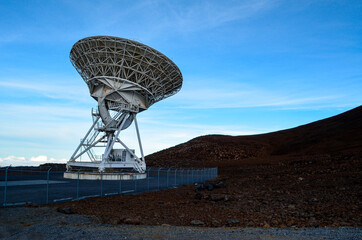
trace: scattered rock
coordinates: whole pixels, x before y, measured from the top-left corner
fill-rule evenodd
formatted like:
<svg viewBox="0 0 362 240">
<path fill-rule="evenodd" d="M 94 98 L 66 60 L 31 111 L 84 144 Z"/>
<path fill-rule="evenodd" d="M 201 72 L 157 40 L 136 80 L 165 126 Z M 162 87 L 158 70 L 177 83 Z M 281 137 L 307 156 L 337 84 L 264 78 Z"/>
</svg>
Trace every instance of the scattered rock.
<svg viewBox="0 0 362 240">
<path fill-rule="evenodd" d="M 233 219 L 229 219 L 228 222 L 230 224 L 236 224 L 241 222 L 237 219 L 235 218 L 234 218 Z"/>
<path fill-rule="evenodd" d="M 135 225 L 139 225 L 141 224 L 141 220 L 140 217 L 136 217 L 134 218 L 126 218 L 124 221 L 125 224 Z"/>
<path fill-rule="evenodd" d="M 199 220 L 193 220 L 190 222 L 190 226 L 191 225 L 197 226 L 204 225 L 204 222 L 203 222 Z"/>
<path fill-rule="evenodd" d="M 222 183 L 224 182 L 220 182 L 218 183 L 213 185 L 215 189 L 216 188 L 222 188 L 226 187 L 226 184 Z"/>
<path fill-rule="evenodd" d="M 212 222 L 214 223 L 212 224 L 217 224 L 217 226 L 220 222 L 214 219 Z"/>
<path fill-rule="evenodd" d="M 116 225 L 121 223 L 122 222 L 121 219 L 120 219 L 116 217 L 114 218 L 113 218 L 109 220 L 110 224 Z"/>
<path fill-rule="evenodd" d="M 206 189 L 210 191 L 214 190 L 214 188 L 221 188 L 227 186 L 222 182 L 215 184 L 209 183 L 211 184 L 197 184 L 195 188 L 195 190 L 206 190 Z"/>
<path fill-rule="evenodd" d="M 214 195 L 210 195 L 208 199 L 215 202 L 222 201 L 229 201 L 230 199 L 228 195 L 218 194 L 212 194 Z"/>
<path fill-rule="evenodd" d="M 212 191 L 214 188 L 215 187 L 211 184 L 207 184 L 207 190 Z"/>
<path fill-rule="evenodd" d="M 230 199 L 231 198 L 227 195 L 224 196 L 224 201 L 229 201 Z"/>
<path fill-rule="evenodd" d="M 55 209 L 57 210 L 55 211 L 65 214 L 74 214 L 74 210 L 73 212 L 72 208 L 68 207 L 59 207 Z"/>
<path fill-rule="evenodd" d="M 35 203 L 30 202 L 26 202 L 25 205 L 25 207 L 38 207 L 40 206 Z"/>
<path fill-rule="evenodd" d="M 194 199 L 201 200 L 203 198 L 203 194 L 202 194 L 198 192 L 194 195 Z"/>
<path fill-rule="evenodd" d="M 293 226 L 294 222 L 293 220 L 288 220 L 287 223 L 288 228 L 289 227 Z"/>
<path fill-rule="evenodd" d="M 216 202 L 221 201 L 225 199 L 225 196 L 224 195 L 216 194 L 212 194 L 214 195 L 210 195 L 210 200 Z"/>
</svg>

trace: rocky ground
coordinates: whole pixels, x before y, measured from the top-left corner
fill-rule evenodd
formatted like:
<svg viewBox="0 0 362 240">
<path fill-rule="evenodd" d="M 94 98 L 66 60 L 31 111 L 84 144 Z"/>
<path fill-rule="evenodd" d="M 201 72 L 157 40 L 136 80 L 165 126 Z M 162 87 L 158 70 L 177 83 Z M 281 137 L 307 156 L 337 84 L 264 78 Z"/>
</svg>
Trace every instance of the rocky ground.
<svg viewBox="0 0 362 240">
<path fill-rule="evenodd" d="M 5 208 L 0 209 L 0 239 L 18 240 L 27 239 L 85 239 L 89 240 L 94 239 L 130 239 L 134 240 L 147 239 L 169 239 L 178 240 L 189 239 L 206 240 L 235 239 L 246 239 L 250 240 L 263 239 L 295 239 L 302 240 L 325 239 L 360 239 L 362 235 L 362 230 L 359 228 L 313 228 L 303 229 L 285 228 L 281 229 L 275 228 L 216 228 L 194 227 L 178 227 L 165 225 L 159 226 L 127 225 L 120 225 L 100 224 L 96 222 L 94 218 L 89 218 L 81 215 L 61 213 L 54 208 L 45 207 L 37 208 L 22 208 Z"/>
<path fill-rule="evenodd" d="M 334 227 L 345 226 L 362 227 L 361 174 L 360 158 L 353 156 L 315 156 L 307 161 L 303 159 L 271 165 L 253 165 L 224 167 L 220 172 L 221 176 L 216 180 L 209 183 L 220 183 L 219 187 L 212 190 L 202 189 L 195 189 L 195 185 L 184 186 L 177 189 L 171 189 L 137 195 L 126 195 L 87 199 L 81 201 L 60 203 L 53 205 L 55 207 L 65 207 L 70 208 L 76 213 L 91 216 L 96 216 L 100 223 L 121 224 L 161 225 L 219 227 L 225 226 L 232 227 L 293 227 L 297 228 L 306 227 Z"/>
</svg>

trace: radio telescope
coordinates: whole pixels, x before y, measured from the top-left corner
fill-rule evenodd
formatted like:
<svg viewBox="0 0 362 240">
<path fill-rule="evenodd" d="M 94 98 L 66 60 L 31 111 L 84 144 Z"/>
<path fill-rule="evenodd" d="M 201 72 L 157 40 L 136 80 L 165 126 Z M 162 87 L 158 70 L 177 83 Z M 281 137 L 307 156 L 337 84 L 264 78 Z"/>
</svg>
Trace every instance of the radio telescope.
<svg viewBox="0 0 362 240">
<path fill-rule="evenodd" d="M 136 173 L 145 175 L 146 166 L 136 117 L 137 113 L 146 110 L 153 104 L 175 94 L 181 89 L 183 79 L 179 68 L 166 56 L 153 48 L 132 40 L 109 36 L 95 36 L 82 39 L 74 44 L 70 53 L 70 60 L 89 88 L 90 94 L 98 103 L 98 109 L 92 112 L 93 125 L 92 125 L 67 163 L 67 170 L 63 176 L 67 178 L 79 178 L 80 169 L 89 175 L 82 175 L 82 179 L 97 179 L 100 173 L 110 179 L 120 179 L 119 170 Z M 120 132 L 130 126 L 134 121 L 141 156 L 137 157 L 134 149 L 130 149 L 120 138 Z M 101 147 L 104 152 L 100 156 L 95 153 L 95 147 Z M 123 148 L 115 148 L 116 144 L 120 144 Z"/>
</svg>

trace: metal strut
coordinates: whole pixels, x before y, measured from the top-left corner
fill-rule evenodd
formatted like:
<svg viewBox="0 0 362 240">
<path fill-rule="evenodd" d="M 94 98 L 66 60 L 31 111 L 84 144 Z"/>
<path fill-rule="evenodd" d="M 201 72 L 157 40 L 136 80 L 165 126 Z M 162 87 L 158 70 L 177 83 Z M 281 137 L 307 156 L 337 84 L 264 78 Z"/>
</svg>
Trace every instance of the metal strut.
<svg viewBox="0 0 362 240">
<path fill-rule="evenodd" d="M 76 157 L 74 157 L 77 153 L 81 147 L 84 143 L 88 136 L 94 128 L 100 117 L 101 116 L 97 116 L 95 121 L 93 123 L 91 127 L 88 131 L 85 136 L 81 141 L 81 142 L 78 146 L 73 154 L 70 159 L 71 163 L 72 161 L 76 161 L 74 160 L 81 155 L 83 154 L 78 154 L 78 156 Z"/>
<path fill-rule="evenodd" d="M 140 137 L 138 125 L 136 117 L 136 114 L 134 114 L 134 120 L 136 128 L 136 129 L 138 140 L 139 145 L 142 159 L 143 163 L 145 162 L 143 150 L 141 142 L 141 138 Z"/>
<path fill-rule="evenodd" d="M 111 151 L 113 148 L 113 146 L 117 139 L 126 121 L 129 116 L 129 113 L 125 114 L 121 124 L 120 125 L 117 130 L 115 135 L 112 133 L 107 134 L 108 140 L 105 152 L 102 158 L 102 162 L 100 163 L 99 170 L 100 172 L 104 172 L 105 169 L 104 164 L 107 160 L 108 162 L 109 155 Z"/>
</svg>

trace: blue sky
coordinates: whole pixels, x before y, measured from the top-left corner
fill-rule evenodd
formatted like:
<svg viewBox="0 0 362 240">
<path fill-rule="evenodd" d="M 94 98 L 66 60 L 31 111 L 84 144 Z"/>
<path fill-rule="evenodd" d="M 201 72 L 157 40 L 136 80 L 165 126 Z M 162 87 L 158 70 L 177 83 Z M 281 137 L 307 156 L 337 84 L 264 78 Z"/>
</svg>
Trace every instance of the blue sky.
<svg viewBox="0 0 362 240">
<path fill-rule="evenodd" d="M 109 35 L 132 39 L 148 45 L 165 54 L 179 66 L 184 78 L 183 87 L 178 94 L 156 104 L 138 116 L 144 150 L 148 154 L 186 141 L 199 135 L 214 134 L 240 135 L 260 133 L 290 128 L 335 115 L 362 104 L 362 1 L 271 1 L 267 0 L 255 1 L 43 1 L 2 1 L 0 3 L 0 89 L 0 165 L 36 165 L 46 162 L 66 162 L 91 124 L 90 109 L 98 105 L 89 95 L 87 87 L 69 61 L 69 53 L 73 44 L 81 38 L 96 35 Z M 133 126 L 120 134 L 130 147 L 136 147 L 135 130 Z"/>
</svg>

